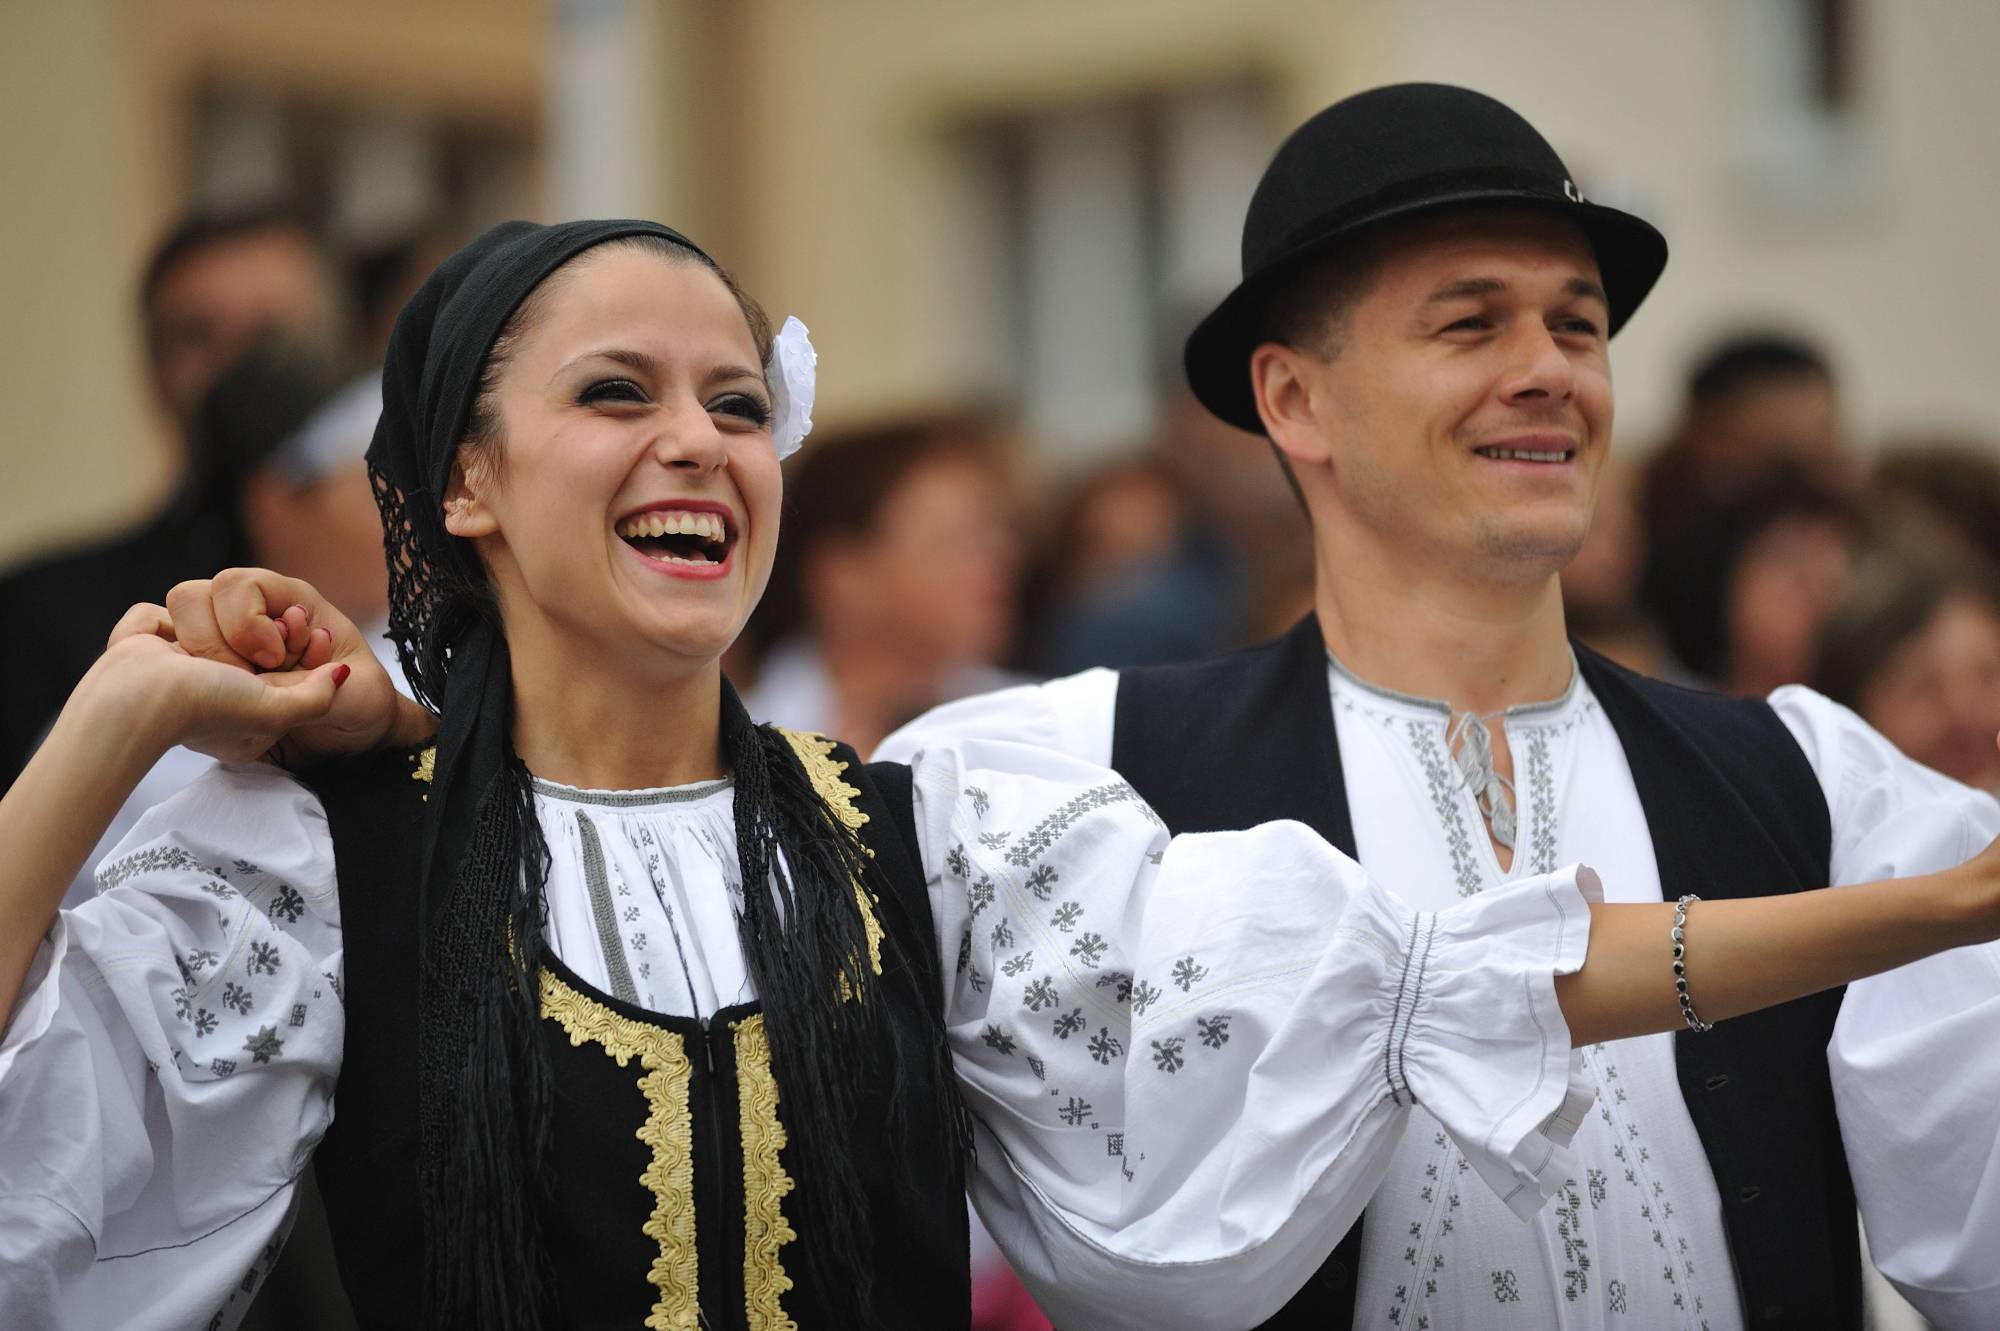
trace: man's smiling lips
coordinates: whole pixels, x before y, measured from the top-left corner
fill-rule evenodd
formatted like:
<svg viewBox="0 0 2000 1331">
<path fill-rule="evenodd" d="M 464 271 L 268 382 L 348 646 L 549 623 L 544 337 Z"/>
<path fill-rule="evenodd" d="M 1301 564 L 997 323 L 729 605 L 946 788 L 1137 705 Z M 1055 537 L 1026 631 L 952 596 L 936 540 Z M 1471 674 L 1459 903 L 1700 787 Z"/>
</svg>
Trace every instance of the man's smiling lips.
<svg viewBox="0 0 2000 1331">
<path fill-rule="evenodd" d="M 1578 451 L 1578 445 L 1572 437 L 1558 434 L 1538 434 L 1512 437 L 1477 446 L 1472 450 L 1477 456 L 1492 461 L 1543 466 L 1567 464 L 1573 461 Z"/>
</svg>

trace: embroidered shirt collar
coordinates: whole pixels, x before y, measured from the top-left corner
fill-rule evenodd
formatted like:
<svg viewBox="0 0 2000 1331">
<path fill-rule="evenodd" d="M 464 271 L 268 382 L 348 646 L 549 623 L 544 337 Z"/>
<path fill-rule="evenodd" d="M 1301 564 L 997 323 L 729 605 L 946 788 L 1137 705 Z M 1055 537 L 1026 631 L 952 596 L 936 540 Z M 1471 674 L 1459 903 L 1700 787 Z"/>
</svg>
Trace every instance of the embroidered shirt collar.
<svg viewBox="0 0 2000 1331">
<path fill-rule="evenodd" d="M 1337 693 L 1342 685 L 1348 686 L 1378 701 L 1416 710 L 1447 724 L 1462 713 L 1447 700 L 1433 699 L 1399 691 L 1367 681 L 1356 674 L 1328 650 L 1326 655 Z M 1481 714 L 1490 717 L 1503 717 L 1509 721 L 1553 721 L 1570 708 L 1584 691 L 1574 652 L 1569 649 L 1570 669 L 1568 681 L 1562 693 L 1552 699 L 1515 705 L 1494 713 Z"/>
<path fill-rule="evenodd" d="M 534 792 L 541 797 L 570 803 L 617 808 L 640 808 L 689 803 L 706 799 L 732 787 L 734 778 L 724 778 L 680 786 L 625 790 L 594 790 L 577 788 L 536 777 L 531 779 Z"/>
</svg>

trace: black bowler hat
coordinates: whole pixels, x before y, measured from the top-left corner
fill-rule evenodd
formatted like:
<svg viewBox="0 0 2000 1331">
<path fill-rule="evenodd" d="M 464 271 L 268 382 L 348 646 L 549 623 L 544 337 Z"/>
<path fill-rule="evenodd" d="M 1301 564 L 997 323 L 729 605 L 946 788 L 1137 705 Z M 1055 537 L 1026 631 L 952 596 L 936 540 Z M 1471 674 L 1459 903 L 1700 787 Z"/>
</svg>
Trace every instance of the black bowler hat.
<svg viewBox="0 0 2000 1331">
<path fill-rule="evenodd" d="M 1190 334 L 1185 351 L 1185 369 L 1194 395 L 1216 416 L 1243 429 L 1262 432 L 1249 377 L 1250 354 L 1269 334 L 1262 313 L 1272 294 L 1297 276 L 1303 261 L 1335 252 L 1365 228 L 1444 207 L 1493 202 L 1544 206 L 1578 223 L 1594 247 L 1609 302 L 1609 333 L 1616 333 L 1652 287 L 1666 263 L 1667 244 L 1655 227 L 1632 215 L 1586 201 L 1552 147 L 1523 117 L 1492 97 L 1453 86 L 1415 83 L 1388 86 L 1354 95 L 1318 113 L 1287 138 L 1263 175 L 1248 208 L 1242 242 L 1243 282 Z"/>
</svg>

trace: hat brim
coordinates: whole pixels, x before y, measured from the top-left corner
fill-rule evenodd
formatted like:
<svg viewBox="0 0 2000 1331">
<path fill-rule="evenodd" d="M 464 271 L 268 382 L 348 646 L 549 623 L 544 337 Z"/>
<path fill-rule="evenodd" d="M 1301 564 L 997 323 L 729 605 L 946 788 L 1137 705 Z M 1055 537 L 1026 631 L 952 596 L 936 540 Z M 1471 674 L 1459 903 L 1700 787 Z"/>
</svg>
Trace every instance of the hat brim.
<svg viewBox="0 0 2000 1331">
<path fill-rule="evenodd" d="M 1262 341 L 1261 314 L 1271 294 L 1293 279 L 1308 260 L 1326 257 L 1381 223 L 1421 213 L 1480 204 L 1519 204 L 1543 209 L 1579 224 L 1594 248 L 1609 304 L 1607 336 L 1617 334 L 1654 285 L 1667 262 L 1667 243 L 1659 231 L 1642 219 L 1616 209 L 1590 203 L 1558 202 L 1540 193 L 1488 188 L 1421 200 L 1376 211 L 1302 243 L 1271 262 L 1232 291 L 1188 336 L 1183 360 L 1189 386 L 1202 405 L 1223 421 L 1253 433 L 1265 433 L 1251 386 L 1249 356 Z"/>
</svg>

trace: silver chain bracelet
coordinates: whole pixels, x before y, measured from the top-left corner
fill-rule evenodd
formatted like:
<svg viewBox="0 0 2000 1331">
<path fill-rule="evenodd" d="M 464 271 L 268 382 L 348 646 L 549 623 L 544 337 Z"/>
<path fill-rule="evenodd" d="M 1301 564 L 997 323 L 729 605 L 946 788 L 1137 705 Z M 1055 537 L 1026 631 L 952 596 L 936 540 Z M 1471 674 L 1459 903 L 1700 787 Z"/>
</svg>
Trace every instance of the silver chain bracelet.
<svg viewBox="0 0 2000 1331">
<path fill-rule="evenodd" d="M 1680 897 L 1676 903 L 1676 912 L 1671 932 L 1673 951 L 1673 969 L 1676 994 L 1681 1013 L 1688 1027 L 1695 1033 L 1704 1033 L 1712 1029 L 1712 1024 L 1702 1021 L 1696 1013 L 1692 1003 L 1686 977 L 1685 954 L 1685 930 L 1688 906 L 1701 900 L 1698 895 L 1688 894 Z"/>
</svg>

